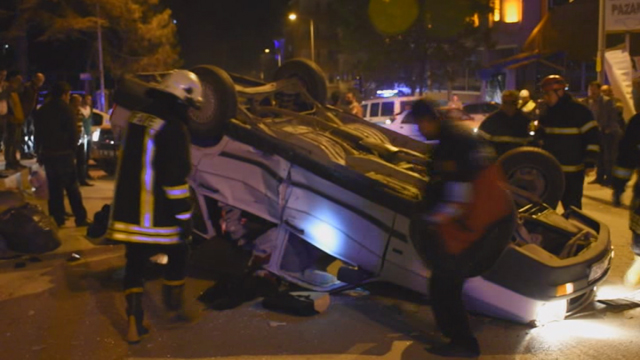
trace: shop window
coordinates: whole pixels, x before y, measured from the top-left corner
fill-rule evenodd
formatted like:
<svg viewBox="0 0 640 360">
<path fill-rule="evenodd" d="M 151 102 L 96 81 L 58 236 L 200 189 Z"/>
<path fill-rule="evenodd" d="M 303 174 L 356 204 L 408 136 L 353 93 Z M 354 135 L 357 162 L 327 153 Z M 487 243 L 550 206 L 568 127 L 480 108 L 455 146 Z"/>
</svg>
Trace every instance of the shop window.
<svg viewBox="0 0 640 360">
<path fill-rule="evenodd" d="M 502 0 L 502 8 L 503 22 L 508 23 L 517 23 L 521 22 L 522 14 L 522 0 Z"/>
</svg>

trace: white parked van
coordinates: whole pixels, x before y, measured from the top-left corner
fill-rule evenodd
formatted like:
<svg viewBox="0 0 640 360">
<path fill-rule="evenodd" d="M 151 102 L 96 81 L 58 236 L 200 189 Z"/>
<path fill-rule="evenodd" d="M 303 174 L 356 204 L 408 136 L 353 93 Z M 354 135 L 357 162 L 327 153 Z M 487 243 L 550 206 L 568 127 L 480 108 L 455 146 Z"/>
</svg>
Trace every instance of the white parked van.
<svg viewBox="0 0 640 360">
<path fill-rule="evenodd" d="M 393 121 L 396 115 L 400 114 L 406 110 L 409 110 L 414 101 L 420 98 L 419 96 L 409 96 L 407 97 L 400 97 L 378 98 L 367 100 L 362 103 L 363 111 L 363 118 L 371 122 L 381 124 L 388 123 L 388 120 Z"/>
</svg>

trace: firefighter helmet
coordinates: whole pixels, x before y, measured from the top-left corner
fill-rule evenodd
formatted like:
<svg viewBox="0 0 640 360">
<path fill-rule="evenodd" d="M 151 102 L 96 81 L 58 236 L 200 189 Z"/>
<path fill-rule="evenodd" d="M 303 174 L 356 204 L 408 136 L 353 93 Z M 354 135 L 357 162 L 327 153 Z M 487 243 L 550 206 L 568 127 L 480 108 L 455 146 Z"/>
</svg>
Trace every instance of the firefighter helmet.
<svg viewBox="0 0 640 360">
<path fill-rule="evenodd" d="M 185 70 L 175 70 L 162 79 L 160 84 L 157 85 L 157 90 L 172 94 L 177 97 L 188 105 L 195 108 L 199 108 L 202 102 L 202 86 L 198 77 L 192 72 Z"/>
<path fill-rule="evenodd" d="M 530 94 L 528 90 L 526 89 L 524 89 L 520 91 L 519 96 L 521 98 L 530 98 Z"/>
<path fill-rule="evenodd" d="M 549 75 L 542 80 L 539 85 L 542 91 L 546 92 L 549 91 L 563 90 L 567 87 L 567 83 L 564 78 L 558 75 Z"/>
</svg>

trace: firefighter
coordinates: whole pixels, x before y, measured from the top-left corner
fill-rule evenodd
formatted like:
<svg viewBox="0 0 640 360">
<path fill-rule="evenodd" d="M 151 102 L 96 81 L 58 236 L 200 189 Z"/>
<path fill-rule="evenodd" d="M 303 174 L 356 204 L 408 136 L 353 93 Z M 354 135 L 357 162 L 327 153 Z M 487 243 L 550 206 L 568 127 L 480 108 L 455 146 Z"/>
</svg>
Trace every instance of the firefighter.
<svg viewBox="0 0 640 360">
<path fill-rule="evenodd" d="M 612 184 L 614 189 L 613 194 L 613 201 L 615 206 L 620 206 L 621 202 L 620 198 L 624 192 L 626 185 L 633 175 L 634 170 L 640 167 L 640 114 L 637 114 L 630 119 L 627 129 L 619 145 L 619 152 L 613 172 Z M 625 285 L 632 287 L 640 286 L 640 177 L 636 182 L 633 189 L 633 199 L 631 205 L 629 226 L 632 233 L 632 249 L 634 253 L 634 261 L 625 275 L 624 280 Z"/>
<path fill-rule="evenodd" d="M 138 343 L 142 335 L 148 334 L 148 327 L 144 325 L 142 304 L 143 286 L 143 270 L 150 256 L 161 252 L 168 256 L 162 292 L 164 305 L 176 319 L 184 315 L 183 294 L 189 243 L 191 236 L 191 220 L 192 204 L 187 178 L 191 170 L 188 133 L 186 128 L 187 112 L 190 107 L 198 108 L 201 102 L 202 88 L 197 75 L 185 70 L 175 70 L 165 77 L 160 84 L 151 88 L 146 95 L 154 101 L 140 111 L 132 113 L 128 121 L 120 156 L 114 201 L 106 238 L 126 244 L 126 262 L 124 282 L 124 289 L 127 306 L 128 332 L 127 339 L 128 343 Z"/>
<path fill-rule="evenodd" d="M 481 124 L 478 130 L 478 134 L 491 143 L 499 156 L 514 148 L 525 145 L 531 141 L 531 137 L 529 134 L 530 119 L 518 108 L 518 93 L 513 90 L 508 90 L 503 92 L 502 97 L 502 104 L 500 109 L 487 117 Z"/>
<path fill-rule="evenodd" d="M 538 116 L 538 112 L 537 103 L 531 99 L 529 91 L 524 89 L 519 92 L 518 110 L 519 108 L 526 116 L 532 120 L 536 120 Z"/>
<path fill-rule="evenodd" d="M 471 133 L 468 129 L 444 119 L 437 111 L 437 103 L 431 100 L 419 100 L 412 106 L 412 113 L 422 134 L 429 139 L 438 139 L 439 143 L 432 153 L 432 169 L 427 199 L 436 199 L 436 201 L 425 205 L 422 211 L 412 218 L 412 234 L 416 234 L 416 239 L 427 244 L 424 256 L 430 259 L 432 272 L 429 291 L 432 303 L 432 308 L 438 327 L 451 342 L 428 350 L 433 353 L 442 356 L 478 357 L 480 353 L 479 345 L 470 328 L 468 316 L 461 297 L 465 279 L 476 276 L 488 270 L 496 261 L 510 240 L 515 226 L 515 213 L 513 201 L 501 184 L 505 182 L 503 173 L 494 162 L 495 154 L 491 146 Z"/>
<path fill-rule="evenodd" d="M 540 118 L 541 131 L 537 134 L 542 142 L 542 148 L 554 155 L 561 164 L 565 179 L 565 190 L 561 200 L 565 212 L 574 207 L 581 210 L 585 176 L 593 172 L 598 154 L 600 150 L 598 124 L 594 119 L 591 111 L 585 106 L 579 103 L 565 90 L 567 83 L 563 78 L 557 75 L 550 75 L 543 79 L 540 84 L 547 110 Z"/>
</svg>

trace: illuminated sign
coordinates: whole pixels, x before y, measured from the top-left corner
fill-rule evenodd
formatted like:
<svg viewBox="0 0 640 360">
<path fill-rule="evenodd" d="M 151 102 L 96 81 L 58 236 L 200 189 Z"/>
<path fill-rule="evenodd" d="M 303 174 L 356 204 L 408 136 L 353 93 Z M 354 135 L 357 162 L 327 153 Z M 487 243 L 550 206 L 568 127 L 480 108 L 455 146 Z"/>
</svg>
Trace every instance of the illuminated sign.
<svg viewBox="0 0 640 360">
<path fill-rule="evenodd" d="M 625 32 L 640 31 L 640 1 L 636 0 L 605 0 L 605 28 L 607 32 Z"/>
</svg>

